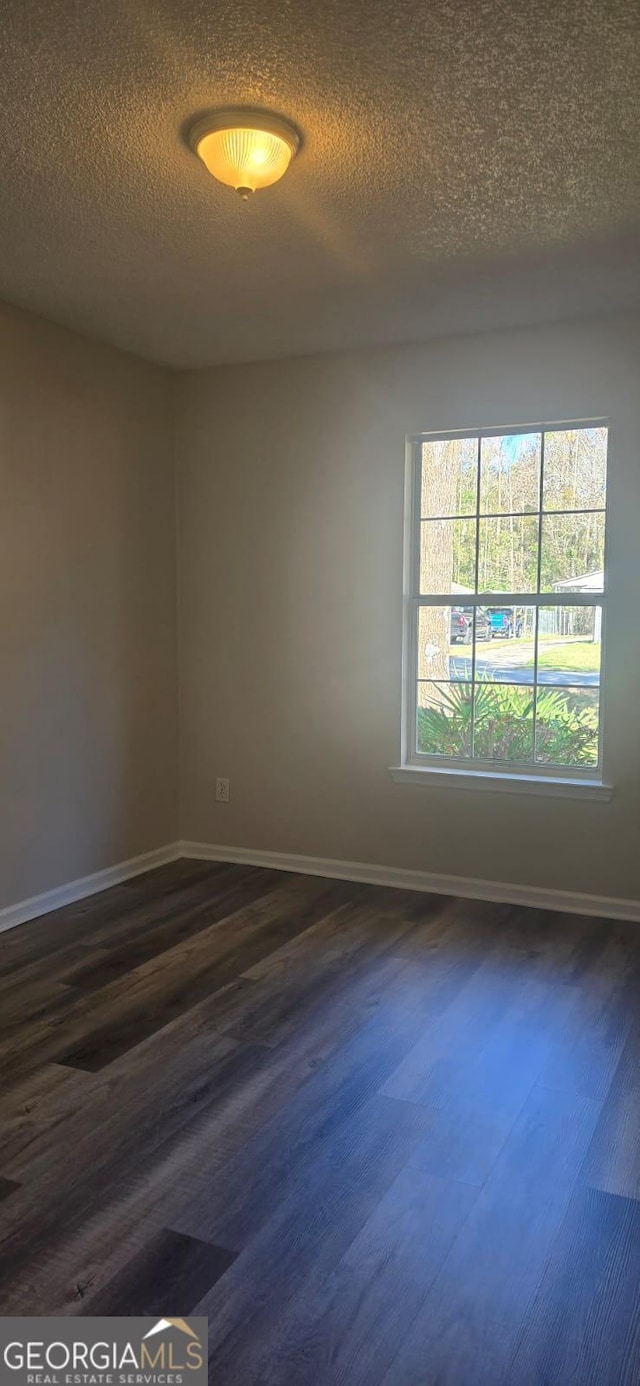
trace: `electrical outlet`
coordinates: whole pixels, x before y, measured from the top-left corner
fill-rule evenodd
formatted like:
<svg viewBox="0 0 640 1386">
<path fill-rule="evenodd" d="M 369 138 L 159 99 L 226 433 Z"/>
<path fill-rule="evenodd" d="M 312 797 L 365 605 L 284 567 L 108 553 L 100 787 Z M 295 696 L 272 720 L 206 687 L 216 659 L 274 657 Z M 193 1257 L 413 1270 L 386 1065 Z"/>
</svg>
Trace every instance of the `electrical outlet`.
<svg viewBox="0 0 640 1386">
<path fill-rule="evenodd" d="M 223 803 L 228 803 L 230 800 L 230 782 L 228 778 L 216 778 L 216 801 Z"/>
</svg>

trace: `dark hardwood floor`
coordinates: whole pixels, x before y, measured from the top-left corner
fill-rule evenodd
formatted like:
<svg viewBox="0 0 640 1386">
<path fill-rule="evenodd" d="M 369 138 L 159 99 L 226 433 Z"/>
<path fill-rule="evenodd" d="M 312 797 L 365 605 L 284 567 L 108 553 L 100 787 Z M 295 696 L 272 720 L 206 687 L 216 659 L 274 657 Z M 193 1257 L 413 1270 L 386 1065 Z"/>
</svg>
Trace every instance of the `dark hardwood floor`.
<svg viewBox="0 0 640 1386">
<path fill-rule="evenodd" d="M 0 1313 L 6 1314 L 203 1314 L 209 1317 L 211 1382 L 221 1386 L 638 1386 L 640 1372 L 640 926 L 222 865 L 182 861 L 0 936 Z"/>
</svg>

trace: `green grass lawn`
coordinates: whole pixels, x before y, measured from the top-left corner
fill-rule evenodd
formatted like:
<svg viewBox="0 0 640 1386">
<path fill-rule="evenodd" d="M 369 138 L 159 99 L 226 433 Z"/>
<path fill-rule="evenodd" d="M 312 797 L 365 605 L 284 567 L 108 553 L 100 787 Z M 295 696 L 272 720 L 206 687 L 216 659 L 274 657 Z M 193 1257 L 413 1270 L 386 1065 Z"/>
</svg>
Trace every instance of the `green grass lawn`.
<svg viewBox="0 0 640 1386">
<path fill-rule="evenodd" d="M 545 669 L 558 669 L 569 672 L 598 672 L 600 665 L 600 643 L 575 641 L 545 643 L 540 646 L 538 657 L 538 667 Z"/>
</svg>

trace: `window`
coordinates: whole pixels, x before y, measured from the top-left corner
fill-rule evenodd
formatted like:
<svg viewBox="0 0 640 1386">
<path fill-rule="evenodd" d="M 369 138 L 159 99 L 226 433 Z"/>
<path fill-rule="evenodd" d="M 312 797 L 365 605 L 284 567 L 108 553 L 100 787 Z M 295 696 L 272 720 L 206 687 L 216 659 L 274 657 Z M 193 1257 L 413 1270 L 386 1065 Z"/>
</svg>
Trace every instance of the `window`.
<svg viewBox="0 0 640 1386">
<path fill-rule="evenodd" d="M 608 430 L 604 421 L 419 437 L 412 442 L 409 550 L 407 557 L 405 648 L 405 766 L 492 772 L 512 776 L 601 779 L 601 657 L 605 612 L 605 515 Z"/>
</svg>

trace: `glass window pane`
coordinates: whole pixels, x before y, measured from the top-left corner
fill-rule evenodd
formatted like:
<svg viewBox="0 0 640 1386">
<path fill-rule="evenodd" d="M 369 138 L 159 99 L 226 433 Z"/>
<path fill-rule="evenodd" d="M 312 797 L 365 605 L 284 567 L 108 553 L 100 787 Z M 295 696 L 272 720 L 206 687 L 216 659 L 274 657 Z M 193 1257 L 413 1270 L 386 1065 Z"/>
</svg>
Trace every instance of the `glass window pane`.
<svg viewBox="0 0 640 1386">
<path fill-rule="evenodd" d="M 608 428 L 551 428 L 543 431 L 449 440 L 428 440 L 421 443 L 420 594 L 445 599 L 448 605 L 417 609 L 417 694 L 416 747 L 421 754 L 524 766 L 597 767 L 601 656 L 602 594 L 604 590 L 604 545 Z M 594 594 L 588 607 L 571 605 L 575 594 Z M 528 606 L 527 597 L 542 591 L 544 606 Z"/>
<path fill-rule="evenodd" d="M 550 510 L 604 508 L 606 491 L 607 441 L 608 428 L 602 427 L 545 432 L 545 449 L 543 491 L 543 509 Z"/>
<path fill-rule="evenodd" d="M 590 687 L 598 686 L 600 682 L 602 607 L 556 606 L 540 607 L 538 641 L 538 684 L 559 686 L 568 685 Z"/>
<path fill-rule="evenodd" d="M 478 438 L 466 438 L 440 441 L 427 441 L 422 444 L 421 515 L 425 518 L 460 515 L 475 513 L 477 504 Z"/>
<path fill-rule="evenodd" d="M 476 529 L 476 519 L 453 520 L 438 519 L 421 521 L 420 593 L 442 595 L 452 592 L 463 594 L 475 591 Z"/>
<path fill-rule="evenodd" d="M 418 613 L 418 679 L 423 680 L 449 680 L 456 681 L 472 678 L 472 612 L 465 608 L 457 607 L 420 607 Z"/>
<path fill-rule="evenodd" d="M 475 690 L 475 707 L 473 753 L 478 758 L 495 761 L 531 761 L 533 757 L 533 717 L 534 689 L 498 683 L 478 683 Z"/>
<path fill-rule="evenodd" d="M 477 609 L 476 620 L 475 677 L 480 682 L 497 682 L 525 684 L 534 684 L 535 632 L 536 612 L 534 607 L 489 607 Z"/>
<path fill-rule="evenodd" d="M 599 689 L 568 686 L 564 688 L 540 687 L 537 691 L 536 720 L 536 762 L 574 767 L 598 765 Z"/>
<path fill-rule="evenodd" d="M 599 592 L 603 591 L 604 565 L 604 532 L 605 518 L 603 512 L 577 512 L 567 515 L 543 515 L 542 520 L 541 563 L 541 591 L 588 591 Z"/>
<path fill-rule="evenodd" d="M 418 685 L 416 743 L 418 753 L 454 757 L 469 757 L 471 753 L 472 733 L 472 684 L 421 682 Z"/>
<path fill-rule="evenodd" d="M 541 442 L 541 433 L 532 433 L 483 438 L 481 445 L 481 470 L 480 513 L 509 513 L 539 510 Z"/>
<path fill-rule="evenodd" d="M 517 517 L 509 515 L 492 519 L 480 519 L 479 524 L 479 557 L 478 588 L 479 592 L 536 592 L 537 585 L 539 521 L 537 517 Z"/>
</svg>

